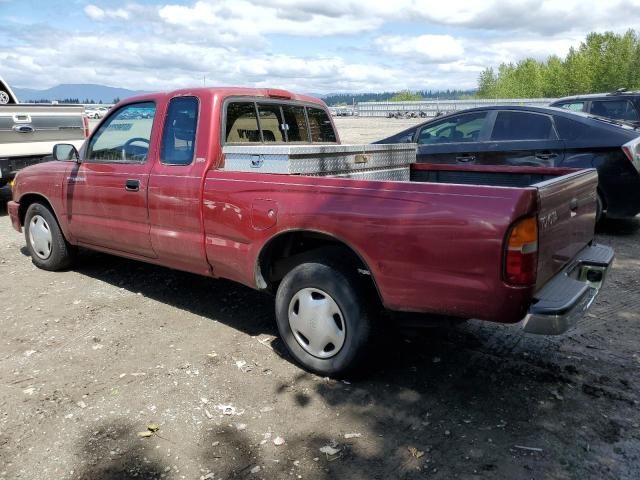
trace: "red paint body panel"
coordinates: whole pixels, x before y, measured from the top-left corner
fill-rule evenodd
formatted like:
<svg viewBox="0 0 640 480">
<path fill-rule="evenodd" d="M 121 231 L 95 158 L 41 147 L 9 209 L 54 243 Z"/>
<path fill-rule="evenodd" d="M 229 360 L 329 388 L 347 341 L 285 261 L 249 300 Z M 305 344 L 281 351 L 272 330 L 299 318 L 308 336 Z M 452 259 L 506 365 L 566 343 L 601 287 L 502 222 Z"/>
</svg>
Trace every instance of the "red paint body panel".
<svg viewBox="0 0 640 480">
<path fill-rule="evenodd" d="M 359 254 L 370 270 L 386 307 L 395 310 L 429 312 L 456 316 L 517 321 L 524 315 L 532 289 L 507 287 L 501 280 L 503 241 L 510 224 L 517 218 L 536 209 L 535 190 L 394 182 L 376 182 L 327 178 L 223 172 L 211 171 L 207 176 L 204 195 L 207 254 L 215 273 L 255 287 L 256 258 L 264 245 L 277 234 L 292 230 L 307 230 L 325 233 L 343 241 Z M 252 224 L 252 206 L 255 198 L 269 199 L 277 208 L 277 224 L 269 230 L 258 230 Z M 500 298 L 501 302 L 487 302 L 487 298 Z"/>
<path fill-rule="evenodd" d="M 259 89 L 222 88 L 181 90 L 169 93 L 144 95 L 127 100 L 119 105 L 151 100 L 157 104 L 148 159 L 142 165 L 56 162 L 29 167 L 19 173 L 9 211 L 15 227 L 20 228 L 19 202 L 31 193 L 43 196 L 50 203 L 69 242 L 108 252 L 200 274 L 228 278 L 257 289 L 257 259 L 264 246 L 283 232 L 306 230 L 330 235 L 350 246 L 367 265 L 387 309 L 421 312 L 516 323 L 526 314 L 535 286 L 513 287 L 502 282 L 505 239 L 514 220 L 539 212 L 537 188 L 509 188 L 474 185 L 404 182 L 382 182 L 335 178 L 228 172 L 216 168 L 223 163 L 220 134 L 223 100 L 230 96 L 282 98 L 287 97 L 325 107 L 322 101 L 282 91 Z M 159 148 L 165 114 L 171 97 L 198 96 L 200 107 L 194 159 L 190 165 L 178 166 L 161 164 Z M 558 252 L 567 231 L 561 230 L 543 246 L 551 257 Z M 559 193 L 548 202 L 548 208 L 562 208 L 566 199 Z M 129 178 L 140 181 L 140 192 L 125 191 L 124 184 Z M 469 171 L 481 168 L 488 172 L 507 171 L 511 167 L 495 166 L 487 167 L 463 166 Z M 456 169 L 451 166 L 419 164 L 414 169 Z M 583 229 L 594 228 L 586 205 Z M 557 169 L 535 173 L 563 174 Z M 589 196 L 588 181 L 582 190 Z M 548 274 L 556 266 L 542 269 Z M 585 231 L 578 235 L 583 244 Z"/>
</svg>

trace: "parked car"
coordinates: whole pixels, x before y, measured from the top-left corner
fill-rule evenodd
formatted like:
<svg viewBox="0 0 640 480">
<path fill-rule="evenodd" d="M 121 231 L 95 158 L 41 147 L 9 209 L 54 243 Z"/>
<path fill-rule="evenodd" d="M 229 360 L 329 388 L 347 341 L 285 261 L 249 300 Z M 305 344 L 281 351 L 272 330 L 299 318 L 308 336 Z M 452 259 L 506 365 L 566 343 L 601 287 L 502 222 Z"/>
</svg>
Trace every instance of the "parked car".
<svg viewBox="0 0 640 480">
<path fill-rule="evenodd" d="M 45 104 L 24 104 L 20 103 L 8 85 L 0 77 L 0 188 L 9 183 L 20 169 L 50 159 L 53 147 L 56 143 L 65 142 L 71 142 L 79 148 L 88 135 L 89 129 L 88 122 L 81 106 L 77 105 Z"/>
<path fill-rule="evenodd" d="M 87 117 L 93 119 L 100 119 L 104 117 L 109 110 L 109 108 L 107 107 L 99 107 L 93 106 L 91 107 L 87 107 L 85 110 Z"/>
<path fill-rule="evenodd" d="M 14 228 L 23 231 L 33 264 L 48 271 L 69 267 L 79 246 L 213 277 L 222 277 L 274 294 L 277 326 L 287 348 L 302 366 L 324 375 L 340 373 L 361 361 L 382 308 L 462 319 L 475 318 L 506 323 L 521 322 L 525 332 L 559 334 L 574 325 L 598 292 L 613 258 L 612 249 L 593 243 L 597 178 L 596 170 L 552 169 L 543 174 L 494 166 L 478 172 L 471 166 L 414 165 L 416 145 L 341 145 L 328 110 L 322 101 L 282 90 L 229 88 L 202 88 L 133 97 L 114 107 L 78 153 L 73 145 L 58 145 L 53 153 L 59 161 L 29 167 L 18 174 L 8 210 Z M 153 120 L 136 118 L 144 112 Z M 460 185 L 459 175 L 471 185 Z"/>
<path fill-rule="evenodd" d="M 90 119 L 99 119 L 103 117 L 103 116 L 102 112 L 101 112 L 96 109 L 91 109 L 89 108 L 85 110 L 85 112 L 86 116 Z"/>
<path fill-rule="evenodd" d="M 579 95 L 562 98 L 550 104 L 550 106 L 562 108 L 574 111 L 590 113 L 598 116 L 626 122 L 635 127 L 640 127 L 640 92 L 636 91 L 627 91 L 623 88 L 614 92 L 597 94 Z"/>
<path fill-rule="evenodd" d="M 381 140 L 375 143 L 414 142 L 418 144 L 417 162 L 442 163 L 454 165 L 497 165 L 549 167 L 596 168 L 599 174 L 598 201 L 598 220 L 603 212 L 614 218 L 631 218 L 640 212 L 640 142 L 639 133 L 625 124 L 584 113 L 577 113 L 564 109 L 548 107 L 512 106 L 491 106 L 465 110 L 431 120 Z"/>
</svg>

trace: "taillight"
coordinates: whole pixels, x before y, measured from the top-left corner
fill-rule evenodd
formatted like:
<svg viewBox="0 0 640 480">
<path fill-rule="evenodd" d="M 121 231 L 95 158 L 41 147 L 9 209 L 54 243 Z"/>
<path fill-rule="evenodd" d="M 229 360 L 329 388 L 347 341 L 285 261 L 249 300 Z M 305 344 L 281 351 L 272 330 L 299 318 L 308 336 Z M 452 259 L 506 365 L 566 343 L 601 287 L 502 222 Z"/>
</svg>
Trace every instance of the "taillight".
<svg viewBox="0 0 640 480">
<path fill-rule="evenodd" d="M 512 227 L 508 236 L 506 244 L 504 275 L 505 281 L 510 284 L 519 286 L 532 285 L 536 283 L 538 252 L 538 226 L 536 217 L 529 217 L 516 222 Z"/>
<path fill-rule="evenodd" d="M 640 137 L 639 137 L 623 145 L 622 149 L 627 157 L 631 162 L 636 169 L 640 172 Z"/>
<path fill-rule="evenodd" d="M 87 115 L 83 115 L 82 117 L 83 123 L 83 133 L 85 138 L 87 138 L 88 137 L 90 132 L 89 129 L 89 121 Z"/>
</svg>

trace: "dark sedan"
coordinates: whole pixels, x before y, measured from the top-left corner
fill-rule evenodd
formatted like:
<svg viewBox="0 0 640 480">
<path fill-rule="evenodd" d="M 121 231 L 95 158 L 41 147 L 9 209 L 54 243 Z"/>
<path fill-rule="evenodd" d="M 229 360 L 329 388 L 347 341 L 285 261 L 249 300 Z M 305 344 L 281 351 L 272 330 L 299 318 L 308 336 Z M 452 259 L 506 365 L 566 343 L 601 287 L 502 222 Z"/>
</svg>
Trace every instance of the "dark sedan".
<svg viewBox="0 0 640 480">
<path fill-rule="evenodd" d="M 466 110 L 434 119 L 374 143 L 397 143 L 414 142 L 418 144 L 418 162 L 423 163 L 530 166 L 577 168 L 597 168 L 600 177 L 598 190 L 599 215 L 604 211 L 612 218 L 631 218 L 640 212 L 640 141 L 639 132 L 621 123 L 582 113 L 576 113 L 563 109 L 547 107 L 507 107 L 493 106 Z"/>
</svg>

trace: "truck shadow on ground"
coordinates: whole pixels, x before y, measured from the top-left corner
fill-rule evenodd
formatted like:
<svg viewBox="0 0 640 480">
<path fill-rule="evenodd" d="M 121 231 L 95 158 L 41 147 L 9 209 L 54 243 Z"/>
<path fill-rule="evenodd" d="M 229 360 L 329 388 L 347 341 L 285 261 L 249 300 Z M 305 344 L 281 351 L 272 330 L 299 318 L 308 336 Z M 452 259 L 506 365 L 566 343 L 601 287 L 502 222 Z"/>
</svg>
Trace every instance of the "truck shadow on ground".
<svg viewBox="0 0 640 480">
<path fill-rule="evenodd" d="M 482 351 L 480 342 L 462 329 L 417 334 L 400 345 L 389 345 L 395 352 L 382 367 L 371 368 L 367 376 L 349 382 L 317 378 L 304 372 L 282 383 L 274 382 L 274 396 L 307 397 L 288 413 L 293 417 L 277 424 L 287 443 L 278 449 L 260 446 L 254 435 L 223 423 L 192 439 L 189 449 L 204 476 L 215 471 L 214 479 L 251 478 L 309 478 L 319 480 L 342 478 L 357 480 L 381 479 L 518 478 L 638 478 L 639 464 L 629 453 L 638 452 L 638 439 L 628 424 L 639 419 L 632 404 L 599 397 L 585 397 L 578 387 L 583 369 L 549 362 L 547 367 L 530 363 L 520 355 Z M 94 426 L 76 444 L 84 465 L 77 478 L 84 480 L 158 479 L 164 473 L 170 478 L 180 478 L 173 461 L 156 453 L 153 445 L 163 441 L 152 439 L 141 440 L 131 428 L 117 423 Z M 326 422 L 326 428 L 309 431 L 307 425 L 317 425 L 316 413 L 327 407 L 336 420 Z M 337 450 L 335 455 L 323 455 L 319 449 L 330 444 Z M 585 400 L 593 403 L 591 408 L 584 408 Z M 345 438 L 350 432 L 361 436 Z"/>
<path fill-rule="evenodd" d="M 219 431 L 202 440 L 202 463 L 216 472 L 216 478 L 250 478 L 250 469 L 257 465 L 273 465 L 264 474 L 290 475 L 292 461 L 320 455 L 322 463 L 304 478 L 384 479 L 389 478 L 500 478 L 550 477 L 559 478 L 636 478 L 640 472 L 632 458 L 640 449 L 640 443 L 631 425 L 640 421 L 635 405 L 637 376 L 634 372 L 622 373 L 595 362 L 586 367 L 587 353 L 567 355 L 562 346 L 571 339 L 524 336 L 512 328 L 472 323 L 452 329 L 436 329 L 383 339 L 365 372 L 346 383 L 338 380 L 320 381 L 303 372 L 291 381 L 274 386 L 274 396 L 291 395 L 296 405 L 296 424 L 312 419 L 316 409 L 326 406 L 345 417 L 345 428 L 331 422 L 323 432 L 292 432 L 287 439 L 289 462 L 274 464 L 263 458 L 257 444 L 241 432 Z M 92 252 L 83 252 L 75 272 L 222 323 L 250 335 L 277 335 L 273 311 L 273 298 L 239 285 Z M 80 477 L 100 479 L 155 478 L 165 465 L 153 462 L 138 472 L 140 452 L 134 449 L 120 455 L 120 462 L 99 462 Z M 332 441 L 340 451 L 335 458 L 323 458 L 318 449 Z M 354 423 L 361 430 L 362 438 L 346 440 L 344 435 Z M 291 362 L 281 346 L 275 352 Z M 221 449 L 205 448 L 219 440 Z"/>
<path fill-rule="evenodd" d="M 318 379 L 303 372 L 295 378 L 273 385 L 275 396 L 292 396 L 295 403 L 295 426 L 287 439 L 286 461 L 275 465 L 261 452 L 255 441 L 242 432 L 216 431 L 200 439 L 202 464 L 216 471 L 216 478 L 249 478 L 252 466 L 270 464 L 264 478 L 288 476 L 294 460 L 310 463 L 317 455 L 322 463 L 303 478 L 348 478 L 352 479 L 423 478 L 640 478 L 640 438 L 637 433 L 638 373 L 615 362 L 606 338 L 599 344 L 597 335 L 589 335 L 589 344 L 567 350 L 574 337 L 531 337 L 520 334 L 513 328 L 471 322 L 453 329 L 440 329 L 386 338 L 378 345 L 365 373 L 344 381 Z M 277 335 L 273 312 L 273 298 L 231 282 L 207 278 L 93 252 L 82 252 L 75 271 L 100 281 L 225 324 L 252 336 L 263 334 Z M 123 441 L 117 461 L 106 458 L 88 465 L 79 478 L 109 479 L 155 478 L 169 466 L 144 455 L 138 446 Z M 305 421 L 326 407 L 340 413 L 345 422 L 327 422 L 326 431 L 304 431 Z M 104 445 L 99 451 L 110 452 L 112 436 L 135 439 L 135 433 L 117 424 L 90 430 L 114 431 L 93 441 L 93 446 Z M 322 457 L 318 448 L 333 442 L 340 451 L 334 458 Z M 360 438 L 344 439 L 346 433 L 362 433 Z M 219 440 L 220 450 L 208 448 Z M 276 352 L 289 359 L 279 348 Z"/>
<path fill-rule="evenodd" d="M 626 394 L 614 399 L 606 398 L 584 388 L 584 380 L 590 375 L 587 369 L 568 361 L 551 346 L 527 345 L 528 355 L 508 349 L 491 348 L 463 328 L 425 333 L 402 345 L 388 344 L 387 365 L 369 372 L 368 377 L 346 384 L 340 381 L 308 382 L 303 378 L 289 385 L 280 385 L 275 389 L 279 395 L 299 395 L 302 386 L 309 383 L 315 386 L 304 405 L 311 412 L 324 403 L 346 418 L 344 429 L 332 427 L 332 436 L 339 444 L 341 460 L 327 464 L 327 478 L 446 478 L 637 478 L 639 467 L 629 460 L 638 454 L 639 445 L 631 425 L 639 419 L 633 400 L 637 393 L 625 387 Z M 349 423 L 360 425 L 362 438 L 350 440 L 344 439 Z M 594 408 L 584 408 L 585 402 Z"/>
</svg>

